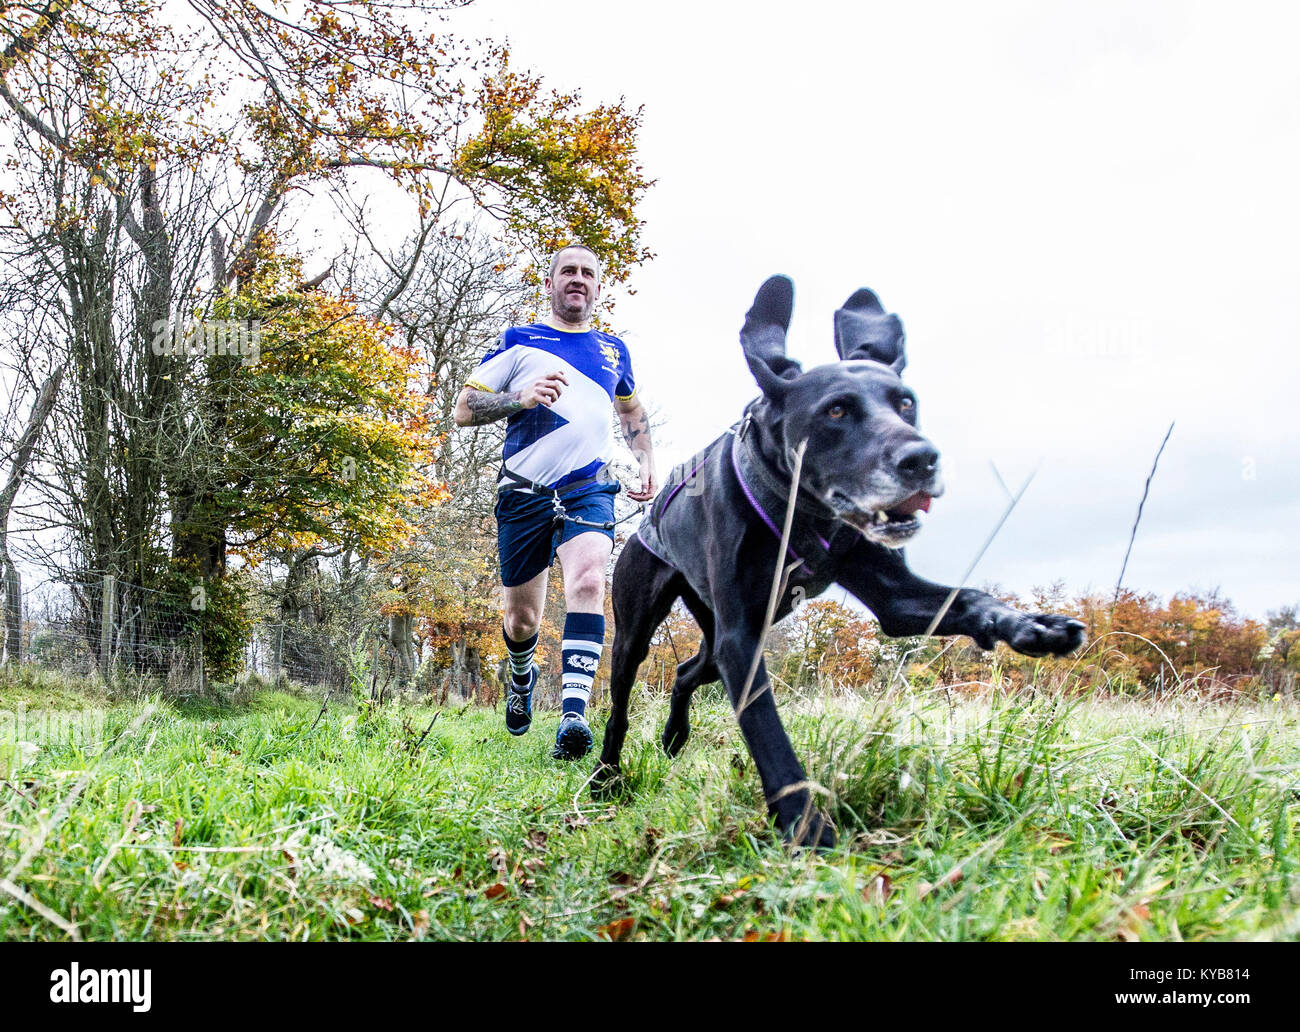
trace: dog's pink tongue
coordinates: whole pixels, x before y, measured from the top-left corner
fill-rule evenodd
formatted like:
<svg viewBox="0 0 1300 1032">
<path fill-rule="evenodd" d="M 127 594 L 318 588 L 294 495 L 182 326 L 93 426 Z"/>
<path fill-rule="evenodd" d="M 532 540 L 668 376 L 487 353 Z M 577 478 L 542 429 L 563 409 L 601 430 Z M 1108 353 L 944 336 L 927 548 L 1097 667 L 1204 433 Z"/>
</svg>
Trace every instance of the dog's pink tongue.
<svg viewBox="0 0 1300 1032">
<path fill-rule="evenodd" d="M 888 511 L 908 517 L 918 511 L 929 512 L 932 500 L 932 496 L 924 492 L 916 492 Z"/>
</svg>

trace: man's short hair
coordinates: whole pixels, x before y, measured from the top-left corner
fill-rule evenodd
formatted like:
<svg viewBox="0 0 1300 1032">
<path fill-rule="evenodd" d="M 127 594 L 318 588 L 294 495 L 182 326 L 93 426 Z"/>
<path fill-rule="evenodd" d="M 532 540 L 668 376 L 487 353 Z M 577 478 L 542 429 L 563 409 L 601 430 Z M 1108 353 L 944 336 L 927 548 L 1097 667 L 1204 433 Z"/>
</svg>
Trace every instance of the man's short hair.
<svg viewBox="0 0 1300 1032">
<path fill-rule="evenodd" d="M 555 252 L 550 264 L 549 278 L 554 279 L 560 255 L 568 250 L 574 249 L 586 251 L 595 259 L 598 279 L 602 278 L 603 274 L 602 264 L 599 256 L 593 249 L 586 245 L 578 242 L 574 242 L 565 245 Z"/>
</svg>

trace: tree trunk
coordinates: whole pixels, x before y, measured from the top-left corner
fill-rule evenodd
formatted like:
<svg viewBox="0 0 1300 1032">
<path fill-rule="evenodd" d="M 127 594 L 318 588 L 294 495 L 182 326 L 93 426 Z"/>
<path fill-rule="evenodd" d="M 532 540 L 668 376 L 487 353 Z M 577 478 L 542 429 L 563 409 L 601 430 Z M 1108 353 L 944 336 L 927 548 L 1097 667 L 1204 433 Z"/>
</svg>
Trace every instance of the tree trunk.
<svg viewBox="0 0 1300 1032">
<path fill-rule="evenodd" d="M 6 662 L 12 664 L 22 663 L 21 578 L 16 566 L 6 558 L 0 558 L 0 586 L 3 590 L 1 599 L 4 617 L 3 624 L 3 651 Z"/>
<path fill-rule="evenodd" d="M 51 412 L 66 367 L 60 366 L 42 387 L 33 405 L 26 427 L 17 442 L 9 478 L 0 492 L 0 572 L 3 590 L 0 594 L 0 607 L 3 611 L 3 640 L 6 662 L 17 664 L 21 657 L 21 594 L 19 573 L 8 552 L 7 544 L 8 518 L 41 432 Z"/>
<path fill-rule="evenodd" d="M 408 684 L 415 671 L 414 651 L 412 637 L 415 615 L 407 613 L 396 613 L 390 616 L 390 628 L 389 639 L 396 653 L 398 678 L 403 685 Z"/>
</svg>

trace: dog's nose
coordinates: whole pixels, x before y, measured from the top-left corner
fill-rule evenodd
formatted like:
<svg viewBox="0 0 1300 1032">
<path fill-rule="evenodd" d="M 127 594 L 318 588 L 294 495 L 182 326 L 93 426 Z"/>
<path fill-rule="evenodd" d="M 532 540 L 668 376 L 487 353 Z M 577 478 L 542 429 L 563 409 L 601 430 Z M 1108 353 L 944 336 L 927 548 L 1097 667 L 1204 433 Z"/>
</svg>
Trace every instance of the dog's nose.
<svg viewBox="0 0 1300 1032">
<path fill-rule="evenodd" d="M 917 441 L 904 446 L 900 451 L 896 460 L 897 467 L 903 475 L 918 483 L 932 478 L 938 469 L 939 453 L 928 441 Z"/>
</svg>

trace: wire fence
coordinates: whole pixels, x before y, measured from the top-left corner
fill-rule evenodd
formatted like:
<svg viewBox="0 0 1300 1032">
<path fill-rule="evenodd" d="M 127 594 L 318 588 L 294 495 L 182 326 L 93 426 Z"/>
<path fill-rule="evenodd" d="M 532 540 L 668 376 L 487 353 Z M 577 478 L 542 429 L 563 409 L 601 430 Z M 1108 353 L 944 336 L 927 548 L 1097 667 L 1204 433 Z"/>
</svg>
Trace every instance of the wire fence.
<svg viewBox="0 0 1300 1032">
<path fill-rule="evenodd" d="M 131 678 L 165 683 L 176 694 L 207 694 L 213 673 L 205 664 L 203 625 L 191 596 L 135 585 L 107 575 L 96 578 L 50 580 L 27 587 L 21 594 L 20 633 L 16 641 L 0 631 L 0 662 L 18 662 L 79 677 L 98 677 L 111 682 Z M 494 703 L 496 680 L 474 671 L 460 675 L 436 665 L 428 647 L 416 637 L 400 649 L 382 618 L 350 626 L 310 618 L 286 619 L 275 598 L 268 594 L 252 606 L 259 615 L 243 650 L 235 680 L 255 677 L 273 683 L 288 681 L 313 688 L 388 697 L 399 692 L 430 695 L 445 703 L 453 698 Z"/>
<path fill-rule="evenodd" d="M 340 655 L 337 641 L 307 625 L 284 622 L 266 622 L 256 627 L 246 651 L 246 669 L 268 680 L 277 681 L 283 678 L 305 685 L 333 688 L 346 688 L 351 685 L 347 657 Z"/>
<path fill-rule="evenodd" d="M 17 661 L 81 676 L 99 675 L 108 680 L 121 672 L 178 683 L 203 680 L 201 631 L 197 633 L 185 598 L 105 576 L 91 581 L 50 581 L 30 587 L 22 594 L 20 628 L 17 650 L 7 641 L 4 646 L 4 660 Z"/>
</svg>

